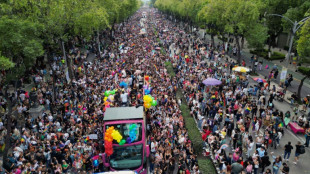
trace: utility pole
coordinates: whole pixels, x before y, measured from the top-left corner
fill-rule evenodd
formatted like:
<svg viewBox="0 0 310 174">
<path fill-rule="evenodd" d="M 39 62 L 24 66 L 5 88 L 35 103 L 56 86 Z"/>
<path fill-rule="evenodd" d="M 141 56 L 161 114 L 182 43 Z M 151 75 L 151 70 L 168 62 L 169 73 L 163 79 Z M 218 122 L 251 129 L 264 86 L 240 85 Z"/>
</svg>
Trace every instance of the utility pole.
<svg viewBox="0 0 310 174">
<path fill-rule="evenodd" d="M 304 24 L 307 19 L 310 19 L 310 16 L 307 17 L 303 19 L 298 22 L 297 21 L 293 22 L 292 20 L 285 16 L 277 14 L 266 14 L 269 16 L 277 16 L 283 18 L 288 21 L 293 25 L 291 32 L 291 35 L 289 47 L 288 54 L 286 62 L 286 67 L 287 67 L 289 62 L 291 59 L 291 54 L 294 38 L 296 33 L 300 27 Z"/>
</svg>

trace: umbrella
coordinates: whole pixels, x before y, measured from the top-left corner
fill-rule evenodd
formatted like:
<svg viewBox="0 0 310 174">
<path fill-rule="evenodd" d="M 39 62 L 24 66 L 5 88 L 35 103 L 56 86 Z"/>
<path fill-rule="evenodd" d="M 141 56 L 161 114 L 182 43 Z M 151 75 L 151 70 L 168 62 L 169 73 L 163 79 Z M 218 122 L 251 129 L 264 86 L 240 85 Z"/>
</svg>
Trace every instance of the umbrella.
<svg viewBox="0 0 310 174">
<path fill-rule="evenodd" d="M 212 78 L 207 78 L 207 79 L 203 81 L 203 84 L 207 86 L 213 86 L 220 85 L 222 82 L 219 80 Z"/>
<path fill-rule="evenodd" d="M 245 67 L 239 66 L 235 67 L 231 70 L 238 72 L 243 72 L 241 73 L 248 72 L 250 71 L 250 69 Z"/>
<path fill-rule="evenodd" d="M 261 78 L 254 78 L 252 79 L 260 83 L 262 83 L 260 82 L 266 83 L 266 80 L 265 80 Z"/>
<path fill-rule="evenodd" d="M 219 148 L 222 149 L 227 149 L 225 148 L 230 147 L 226 144 L 224 144 Z"/>
</svg>

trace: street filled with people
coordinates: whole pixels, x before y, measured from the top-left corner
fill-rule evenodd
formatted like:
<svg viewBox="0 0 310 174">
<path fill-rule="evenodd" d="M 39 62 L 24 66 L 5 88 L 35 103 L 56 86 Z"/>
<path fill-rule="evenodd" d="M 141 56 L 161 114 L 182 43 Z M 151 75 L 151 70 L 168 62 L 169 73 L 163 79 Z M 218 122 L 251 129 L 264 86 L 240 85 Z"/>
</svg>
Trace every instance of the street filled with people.
<svg viewBox="0 0 310 174">
<path fill-rule="evenodd" d="M 279 89 L 270 86 L 270 82 L 278 73 L 276 67 L 271 68 L 270 78 L 253 81 L 247 71 L 234 69 L 239 65 L 228 56 L 235 47 L 222 44 L 216 45 L 200 40 L 197 33 L 187 34 L 182 25 L 171 20 L 164 14 L 153 8 L 141 9 L 125 22 L 114 25 L 115 31 L 112 38 L 102 37 L 107 46 L 103 49 L 101 54 L 94 55 L 98 50 L 95 45 L 96 39 L 92 42 L 73 40 L 68 55 L 71 60 L 71 64 L 58 54 L 49 65 L 37 66 L 30 72 L 34 85 L 29 92 L 21 88 L 9 95 L 17 101 L 16 116 L 12 120 L 12 135 L 7 135 L 5 118 L 0 125 L 1 132 L 0 141 L 1 147 L 10 146 L 7 159 L 3 159 L 3 167 L 0 173 L 78 173 L 104 172 L 106 169 L 100 157 L 98 165 L 94 163 L 93 156 L 103 156 L 105 152 L 104 143 L 103 121 L 105 109 L 109 107 L 143 106 L 146 93 L 145 81 L 149 82 L 148 91 L 158 103 L 150 107 L 144 105 L 147 122 L 147 139 L 150 146 L 149 172 L 156 174 L 166 173 L 195 174 L 201 173 L 197 154 L 189 137 L 180 107 L 181 103 L 186 103 L 190 112 L 190 116 L 194 118 L 204 143 L 204 158 L 210 158 L 220 173 L 231 174 L 248 173 L 289 174 L 291 165 L 299 165 L 299 158 L 303 158 L 309 145 L 310 135 L 309 121 L 300 112 L 292 98 L 293 113 L 286 110 L 278 110 L 274 104 Z M 298 127 L 304 131 L 306 143 L 280 143 L 285 131 L 291 126 Z M 44 107 L 44 112 L 35 119 L 28 111 L 34 103 Z M 284 156 L 272 156 L 272 149 L 280 148 L 279 144 L 284 150 Z M 166 62 L 170 62 L 176 75 L 172 77 L 168 71 Z M 310 97 L 304 97 L 304 109 L 307 110 Z M 105 99 L 105 92 L 113 90 L 114 94 Z M 11 144 L 4 144 L 5 136 L 10 136 Z M 6 101 L 1 97 L 1 107 L 6 110 Z M 86 138 L 91 134 L 98 134 L 98 139 Z M 30 96 L 31 92 L 37 93 L 36 102 Z M 65 66 L 71 66 L 71 80 Z M 292 78 L 288 77 L 283 87 L 288 86 Z M 177 96 L 177 90 L 182 90 L 182 97 Z M 87 46 L 83 48 L 76 47 L 82 43 Z"/>
</svg>

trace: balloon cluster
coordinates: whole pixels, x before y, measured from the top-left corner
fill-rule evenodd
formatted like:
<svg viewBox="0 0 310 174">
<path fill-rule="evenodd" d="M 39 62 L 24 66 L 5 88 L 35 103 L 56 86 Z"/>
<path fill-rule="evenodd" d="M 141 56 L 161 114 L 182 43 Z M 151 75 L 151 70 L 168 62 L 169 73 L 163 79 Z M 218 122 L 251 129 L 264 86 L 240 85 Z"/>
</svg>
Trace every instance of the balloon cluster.
<svg viewBox="0 0 310 174">
<path fill-rule="evenodd" d="M 115 140 L 120 144 L 118 145 L 124 145 L 126 142 L 127 141 L 121 138 L 123 138 L 122 136 L 118 130 L 115 130 L 113 126 L 110 127 L 106 130 L 104 139 L 105 141 L 105 151 L 108 157 L 109 156 L 113 154 L 113 150 L 112 141 Z"/>
<path fill-rule="evenodd" d="M 152 106 L 157 106 L 157 100 L 156 100 L 150 95 L 145 95 L 143 98 L 144 103 L 144 107 L 148 109 Z"/>
<path fill-rule="evenodd" d="M 129 87 L 127 86 L 129 85 L 125 82 L 124 81 L 120 82 L 120 85 L 118 86 L 125 88 Z"/>
<path fill-rule="evenodd" d="M 104 139 L 105 141 L 105 152 L 107 155 L 108 156 L 112 155 L 113 153 L 113 149 L 112 144 L 113 138 L 112 134 L 114 130 L 114 127 L 112 126 L 110 127 L 106 130 Z"/>
<path fill-rule="evenodd" d="M 136 140 L 137 136 L 136 138 L 137 130 L 137 125 L 135 124 L 131 124 L 129 128 L 129 136 L 126 141 L 128 144 L 129 144 Z"/>
<path fill-rule="evenodd" d="M 111 96 L 109 95 L 114 95 L 115 94 L 117 90 L 111 90 L 113 91 L 107 90 L 109 91 L 105 91 L 104 95 L 107 97 Z"/>
</svg>

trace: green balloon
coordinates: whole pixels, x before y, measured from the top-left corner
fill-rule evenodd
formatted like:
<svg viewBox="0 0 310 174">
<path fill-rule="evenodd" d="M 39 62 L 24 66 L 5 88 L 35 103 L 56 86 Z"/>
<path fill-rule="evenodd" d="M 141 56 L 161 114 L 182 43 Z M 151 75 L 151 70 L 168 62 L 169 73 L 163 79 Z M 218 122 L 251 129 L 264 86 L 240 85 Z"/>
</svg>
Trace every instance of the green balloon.
<svg viewBox="0 0 310 174">
<path fill-rule="evenodd" d="M 151 106 L 157 106 L 157 100 L 153 100 L 151 103 Z"/>
<path fill-rule="evenodd" d="M 116 92 L 116 90 L 114 90 L 109 92 L 111 93 L 109 94 L 114 95 Z"/>
<path fill-rule="evenodd" d="M 104 95 L 107 97 L 110 95 L 110 91 L 105 91 Z"/>
<path fill-rule="evenodd" d="M 122 139 L 119 143 L 119 145 L 124 145 L 126 142 L 126 140 Z"/>
</svg>

